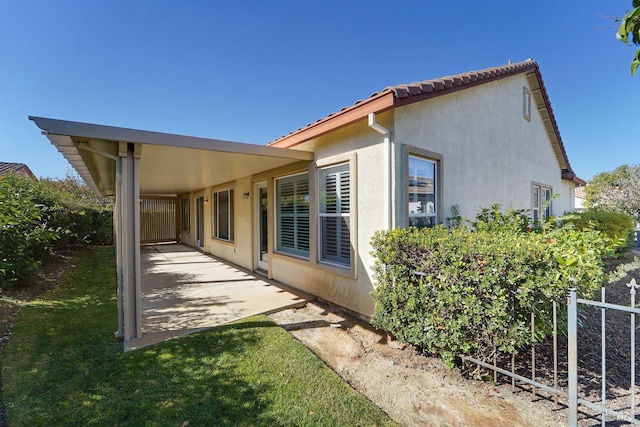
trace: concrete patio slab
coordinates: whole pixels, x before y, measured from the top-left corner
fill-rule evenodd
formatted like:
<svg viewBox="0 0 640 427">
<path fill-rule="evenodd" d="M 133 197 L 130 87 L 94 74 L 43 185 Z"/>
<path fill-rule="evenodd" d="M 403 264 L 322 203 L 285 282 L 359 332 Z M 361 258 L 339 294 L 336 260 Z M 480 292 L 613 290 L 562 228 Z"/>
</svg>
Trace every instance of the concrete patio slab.
<svg viewBox="0 0 640 427">
<path fill-rule="evenodd" d="M 142 286 L 142 337 L 125 343 L 125 350 L 129 351 L 255 315 L 274 312 L 282 309 L 307 304 L 307 296 L 283 285 L 180 244 L 144 245 L 141 250 Z"/>
</svg>

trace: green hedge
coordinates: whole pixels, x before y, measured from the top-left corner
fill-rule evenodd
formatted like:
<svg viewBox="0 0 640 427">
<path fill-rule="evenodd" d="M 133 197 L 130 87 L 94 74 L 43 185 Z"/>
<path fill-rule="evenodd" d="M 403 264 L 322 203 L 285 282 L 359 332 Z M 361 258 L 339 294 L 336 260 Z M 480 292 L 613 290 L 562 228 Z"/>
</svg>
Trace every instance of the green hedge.
<svg viewBox="0 0 640 427">
<path fill-rule="evenodd" d="M 588 210 L 584 212 L 571 214 L 564 217 L 563 220 L 568 223 L 574 224 L 575 228 L 581 230 L 591 228 L 601 231 L 611 242 L 615 249 L 621 250 L 633 245 L 634 239 L 633 231 L 636 223 L 635 219 L 626 213 L 609 211 Z"/>
<path fill-rule="evenodd" d="M 57 231 L 48 226 L 43 220 L 42 209 L 31 198 L 30 186 L 27 180 L 11 176 L 0 180 L 0 286 L 5 286 L 31 277 L 39 270 L 40 262 L 51 250 L 55 241 L 60 237 Z"/>
<path fill-rule="evenodd" d="M 530 320 L 532 311 L 536 314 L 536 335 L 533 342 L 542 341 L 552 328 L 552 301 L 564 301 L 569 286 L 576 286 L 581 296 L 591 296 L 603 280 L 602 257 L 607 248 L 606 241 L 597 230 L 578 230 L 571 226 L 561 228 L 549 227 L 543 232 L 535 232 L 523 222 L 524 214 L 513 210 L 503 214 L 495 209 L 481 211 L 473 227 L 446 228 L 442 226 L 420 229 L 414 228 L 377 232 L 372 240 L 376 286 L 373 296 L 377 305 L 372 320 L 373 324 L 389 331 L 402 341 L 421 347 L 424 351 L 440 357 L 451 366 L 459 353 L 485 359 L 496 349 L 513 354 L 523 346 L 531 344 Z"/>
<path fill-rule="evenodd" d="M 113 240 L 112 205 L 110 201 L 97 197 L 78 178 L 68 177 L 63 180 L 44 179 L 40 181 L 15 174 L 8 174 L 0 178 L 0 286 L 4 286 L 27 282 L 39 271 L 40 263 L 55 249 L 65 245 L 78 243 L 111 244 Z"/>
<path fill-rule="evenodd" d="M 78 177 L 68 176 L 62 180 L 45 179 L 32 183 L 33 188 L 32 197 L 36 202 L 43 207 L 43 215 L 48 225 L 60 231 L 59 246 L 81 243 L 102 244 L 111 244 L 113 240 L 113 221 L 112 217 L 113 209 L 111 201 L 97 196 Z"/>
</svg>

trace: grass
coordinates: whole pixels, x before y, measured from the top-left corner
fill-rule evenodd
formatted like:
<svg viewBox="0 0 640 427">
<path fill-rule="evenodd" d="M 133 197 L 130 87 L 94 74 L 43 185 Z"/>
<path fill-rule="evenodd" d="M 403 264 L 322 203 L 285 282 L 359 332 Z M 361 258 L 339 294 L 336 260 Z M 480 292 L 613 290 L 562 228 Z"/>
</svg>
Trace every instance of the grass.
<svg viewBox="0 0 640 427">
<path fill-rule="evenodd" d="M 92 425 L 179 426 L 188 421 L 189 426 L 319 425 L 328 426 L 395 425 L 380 409 L 352 389 L 306 348 L 265 316 L 258 316 L 204 332 L 124 354 L 122 342 L 114 338 L 117 319 L 113 249 L 101 247 L 84 250 L 75 256 L 57 288 L 44 294 L 21 311 L 4 354 L 3 365 L 3 393 L 6 409 L 6 420 L 9 426 Z"/>
</svg>

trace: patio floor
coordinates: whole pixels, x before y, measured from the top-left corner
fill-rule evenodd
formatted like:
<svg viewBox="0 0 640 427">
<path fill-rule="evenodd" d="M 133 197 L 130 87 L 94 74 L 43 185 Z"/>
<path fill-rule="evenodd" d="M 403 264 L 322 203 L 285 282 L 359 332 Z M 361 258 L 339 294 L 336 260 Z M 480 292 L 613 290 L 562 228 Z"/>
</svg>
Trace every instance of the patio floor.
<svg viewBox="0 0 640 427">
<path fill-rule="evenodd" d="M 125 343 L 125 350 L 132 350 L 227 323 L 258 314 L 274 312 L 288 307 L 304 305 L 307 301 L 307 296 L 278 283 L 180 244 L 147 245 L 141 248 L 142 267 L 142 337 Z"/>
</svg>

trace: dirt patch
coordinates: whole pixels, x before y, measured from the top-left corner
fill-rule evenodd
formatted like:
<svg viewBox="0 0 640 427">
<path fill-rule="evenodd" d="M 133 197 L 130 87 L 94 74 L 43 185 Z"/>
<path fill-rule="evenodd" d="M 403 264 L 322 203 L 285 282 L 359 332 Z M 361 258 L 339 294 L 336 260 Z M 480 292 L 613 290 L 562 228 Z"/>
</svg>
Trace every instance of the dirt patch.
<svg viewBox="0 0 640 427">
<path fill-rule="evenodd" d="M 510 386 L 494 386 L 489 383 L 464 379 L 458 370 L 450 370 L 439 359 L 426 357 L 411 347 L 389 340 L 387 336 L 375 330 L 368 324 L 322 302 L 312 302 L 302 308 L 286 310 L 273 314 L 269 317 L 308 347 L 354 388 L 378 405 L 395 420 L 406 426 L 561 426 L 567 423 L 566 410 L 555 410 L 550 402 L 539 398 L 532 402 L 532 394 L 518 389 L 514 393 Z"/>
<path fill-rule="evenodd" d="M 546 426 L 567 425 L 568 412 L 562 402 L 556 406 L 548 394 L 534 396 L 528 386 L 521 384 L 512 389 L 510 378 L 499 376 L 497 386 L 488 381 L 475 381 L 463 376 L 458 369 L 450 370 L 438 359 L 426 357 L 411 347 L 392 341 L 369 325 L 336 308 L 320 302 L 313 302 L 300 309 L 291 309 L 270 315 L 272 319 L 308 347 L 357 390 L 378 405 L 394 419 L 404 425 L 446 426 Z M 630 412 L 630 359 L 632 355 L 630 344 L 631 323 L 629 313 L 606 310 L 606 358 L 607 408 Z M 598 404 L 601 400 L 601 310 L 595 307 L 581 306 L 579 311 L 578 350 L 579 397 Z M 554 367 L 553 344 L 552 339 L 535 349 L 536 381 L 552 386 Z M 606 287 L 606 302 L 626 306 L 630 305 L 629 289 L 626 285 L 632 277 L 640 284 L 640 271 L 632 271 L 628 277 Z M 567 390 L 567 337 L 561 334 L 558 338 L 558 387 Z M 579 426 L 600 425 L 600 413 L 580 405 Z M 531 379 L 531 354 L 525 351 L 516 361 L 516 372 Z M 611 271 L 619 264 L 632 261 L 640 252 L 631 251 L 619 259 L 607 261 L 607 270 Z M 636 368 L 636 384 L 640 384 L 640 369 Z M 640 352 L 634 349 L 635 360 L 640 357 Z M 627 425 L 615 420 L 616 425 Z M 509 371 L 511 365 L 503 365 Z"/>
<path fill-rule="evenodd" d="M 80 247 L 70 247 L 63 250 L 61 250 L 42 265 L 43 272 L 37 280 L 26 285 L 16 286 L 6 289 L 0 288 L 0 373 L 2 372 L 2 357 L 3 351 L 9 339 L 11 331 L 15 323 L 15 319 L 21 308 L 29 302 L 45 292 L 56 287 L 62 274 L 67 267 L 74 253 L 78 251 Z M 5 410 L 2 395 L 2 377 L 0 376 L 0 427 L 6 427 L 5 416 Z"/>
</svg>

